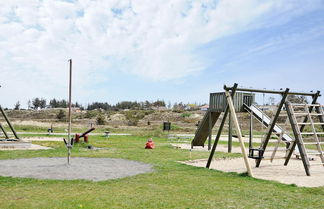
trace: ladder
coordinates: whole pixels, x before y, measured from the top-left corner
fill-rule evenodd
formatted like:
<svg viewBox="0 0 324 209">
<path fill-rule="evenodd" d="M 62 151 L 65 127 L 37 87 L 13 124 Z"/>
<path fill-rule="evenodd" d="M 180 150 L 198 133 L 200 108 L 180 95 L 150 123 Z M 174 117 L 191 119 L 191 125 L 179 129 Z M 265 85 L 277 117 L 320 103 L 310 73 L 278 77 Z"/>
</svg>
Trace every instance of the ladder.
<svg viewBox="0 0 324 209">
<path fill-rule="evenodd" d="M 287 108 L 287 112 L 292 128 L 299 151 L 301 159 L 302 159 L 305 169 L 307 175 L 310 175 L 310 166 L 316 165 L 320 165 L 324 166 L 324 161 L 323 150 L 321 146 L 323 143 L 318 136 L 324 134 L 323 129 L 321 133 L 316 129 L 315 125 L 321 125 L 322 129 L 324 126 L 324 112 L 320 104 L 294 104 L 288 102 L 286 106 Z M 309 160 L 315 156 L 319 157 L 322 163 L 314 163 L 310 164 Z M 301 128 L 303 125 L 305 128 L 306 124 L 311 130 L 307 130 L 307 132 L 303 132 L 304 128 Z M 319 122 L 314 122 L 314 116 L 318 117 Z M 306 145 L 308 148 L 312 149 L 306 149 Z"/>
</svg>

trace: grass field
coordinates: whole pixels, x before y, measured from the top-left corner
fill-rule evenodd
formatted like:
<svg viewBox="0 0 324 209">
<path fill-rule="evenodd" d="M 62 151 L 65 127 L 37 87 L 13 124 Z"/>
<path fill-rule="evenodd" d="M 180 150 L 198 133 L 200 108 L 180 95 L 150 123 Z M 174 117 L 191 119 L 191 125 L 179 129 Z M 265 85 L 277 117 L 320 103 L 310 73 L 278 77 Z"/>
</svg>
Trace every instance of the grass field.
<svg viewBox="0 0 324 209">
<path fill-rule="evenodd" d="M 98 182 L 79 180 L 68 181 L 54 180 L 41 180 L 22 178 L 0 177 L 0 208 L 323 208 L 324 202 L 324 187 L 316 188 L 305 188 L 282 184 L 270 181 L 254 179 L 247 176 L 233 173 L 227 173 L 184 165 L 177 162 L 191 159 L 208 158 L 208 152 L 190 152 L 172 148 L 167 139 L 159 138 L 154 138 L 156 148 L 152 150 L 144 150 L 144 146 L 147 138 L 132 136 L 113 136 L 108 139 L 98 136 L 91 136 L 90 142 L 93 146 L 108 148 L 99 150 L 91 150 L 85 149 L 82 143 L 73 148 L 72 155 L 80 157 L 98 157 L 121 158 L 134 160 L 152 164 L 155 170 L 154 172 L 121 179 Z M 62 142 L 37 142 L 37 144 L 53 147 L 53 150 L 25 151 L 0 151 L 0 159 L 26 158 L 37 157 L 61 157 L 66 155 L 66 150 Z M 238 154 L 217 153 L 216 158 L 231 157 L 236 157 Z"/>
</svg>

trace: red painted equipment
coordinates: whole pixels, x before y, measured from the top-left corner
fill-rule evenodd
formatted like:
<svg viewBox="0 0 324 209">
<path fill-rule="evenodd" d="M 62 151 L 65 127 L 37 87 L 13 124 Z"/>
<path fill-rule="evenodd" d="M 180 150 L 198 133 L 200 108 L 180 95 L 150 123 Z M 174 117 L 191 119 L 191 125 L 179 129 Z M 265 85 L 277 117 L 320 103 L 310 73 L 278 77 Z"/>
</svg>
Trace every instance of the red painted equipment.
<svg viewBox="0 0 324 209">
<path fill-rule="evenodd" d="M 89 136 L 87 134 L 93 131 L 94 130 L 96 129 L 94 128 L 92 128 L 88 130 L 80 135 L 81 134 L 76 134 L 75 136 L 75 140 L 74 140 L 77 144 L 80 140 L 80 138 L 84 138 L 84 142 L 87 143 L 88 143 Z"/>
<path fill-rule="evenodd" d="M 149 138 L 146 144 L 145 149 L 153 149 L 154 147 L 154 143 L 152 139 L 151 137 L 150 140 Z"/>
</svg>

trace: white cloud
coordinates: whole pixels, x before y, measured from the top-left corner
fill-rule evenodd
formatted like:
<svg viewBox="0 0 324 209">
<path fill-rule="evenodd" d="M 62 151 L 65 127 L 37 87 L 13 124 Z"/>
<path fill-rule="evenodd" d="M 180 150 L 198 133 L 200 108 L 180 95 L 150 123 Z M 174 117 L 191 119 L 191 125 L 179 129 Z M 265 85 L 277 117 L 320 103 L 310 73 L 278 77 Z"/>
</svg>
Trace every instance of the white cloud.
<svg viewBox="0 0 324 209">
<path fill-rule="evenodd" d="M 0 57 L 2 76 L 6 75 L 12 83 L 26 82 L 24 89 L 35 92 L 35 96 L 41 92 L 53 91 L 53 85 L 58 95 L 62 95 L 65 91 L 67 70 L 67 59 L 73 58 L 76 71 L 76 83 L 81 82 L 86 78 L 95 83 L 106 79 L 104 75 L 111 71 L 116 70 L 155 80 L 167 80 L 184 77 L 204 70 L 210 64 L 197 53 L 197 48 L 221 37 L 257 27 L 265 27 L 272 23 L 279 24 L 298 14 L 315 9 L 318 5 L 322 5 L 321 1 L 314 0 L 310 1 L 292 0 L 287 1 L 225 0 L 214 1 L 210 0 L 193 1 L 183 0 L 151 0 L 97 1 L 83 0 L 72 2 L 53 0 L 42 1 L 38 0 L 26 1 L 4 1 L 0 1 Z M 271 20 L 276 16 L 280 17 L 278 21 Z M 78 86 L 80 92 L 86 89 Z"/>
</svg>

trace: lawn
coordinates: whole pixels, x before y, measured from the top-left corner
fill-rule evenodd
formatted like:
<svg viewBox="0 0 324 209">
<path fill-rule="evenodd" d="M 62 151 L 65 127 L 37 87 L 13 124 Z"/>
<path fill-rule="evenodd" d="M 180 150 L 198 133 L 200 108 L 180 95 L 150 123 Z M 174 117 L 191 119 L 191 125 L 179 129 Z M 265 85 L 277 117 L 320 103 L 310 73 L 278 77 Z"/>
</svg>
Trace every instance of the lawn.
<svg viewBox="0 0 324 209">
<path fill-rule="evenodd" d="M 191 152 L 172 148 L 166 138 L 154 138 L 156 148 L 152 150 L 144 150 L 144 146 L 147 138 L 138 136 L 112 136 L 108 138 L 97 136 L 91 136 L 90 143 L 94 146 L 108 148 L 99 150 L 86 150 L 84 144 L 79 144 L 73 148 L 72 156 L 85 157 L 97 157 L 122 158 L 153 164 L 155 172 L 120 179 L 97 182 L 78 180 L 69 181 L 53 180 L 41 180 L 22 178 L 0 177 L 0 208 L 323 208 L 324 202 L 324 187 L 318 188 L 305 188 L 282 184 L 270 181 L 254 179 L 247 176 L 233 173 L 225 173 L 213 170 L 188 166 L 177 162 L 192 159 L 208 158 L 208 152 Z M 66 150 L 62 142 L 37 142 L 37 144 L 53 147 L 53 150 L 25 151 L 0 151 L 0 159 L 5 159 L 39 157 L 59 157 L 66 156 Z M 216 153 L 216 158 L 231 157 L 236 157 L 238 154 Z"/>
</svg>

